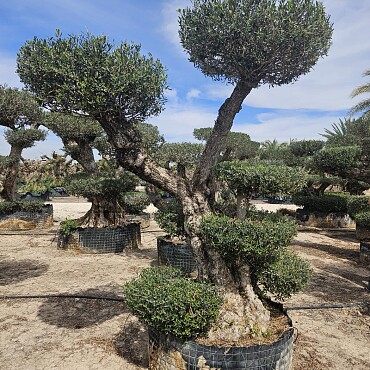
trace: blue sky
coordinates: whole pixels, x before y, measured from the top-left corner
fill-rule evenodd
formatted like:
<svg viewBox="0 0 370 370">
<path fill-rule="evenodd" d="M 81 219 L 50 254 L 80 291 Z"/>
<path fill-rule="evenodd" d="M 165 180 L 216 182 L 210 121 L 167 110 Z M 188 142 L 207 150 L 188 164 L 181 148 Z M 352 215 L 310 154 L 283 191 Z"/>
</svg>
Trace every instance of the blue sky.
<svg viewBox="0 0 370 370">
<path fill-rule="evenodd" d="M 16 87 L 22 86 L 15 72 L 17 51 L 26 41 L 35 37 L 46 37 L 53 36 L 57 27 L 65 35 L 88 31 L 94 34 L 105 34 L 117 44 L 124 40 L 140 43 L 144 54 L 150 52 L 166 66 L 170 90 L 167 94 L 168 99 L 165 109 L 160 116 L 149 119 L 150 123 L 157 125 L 167 141 L 194 141 L 192 134 L 194 128 L 212 126 L 219 107 L 231 91 L 232 87 L 205 77 L 187 60 L 187 56 L 180 45 L 177 33 L 177 9 L 191 4 L 189 0 L 0 0 L 0 84 Z M 260 141 L 276 139 L 280 142 L 296 139 L 318 139 L 323 131 L 347 115 L 348 109 L 358 101 L 349 97 L 354 88 L 368 82 L 361 74 L 370 67 L 370 0 L 322 0 L 334 25 L 333 44 L 328 56 L 320 60 L 313 70 L 293 84 L 272 88 L 265 86 L 253 91 L 245 100 L 242 111 L 237 116 L 232 130 L 248 133 L 252 140 Z M 24 152 L 25 158 L 35 158 L 61 148 L 62 144 L 57 137 L 49 135 L 47 140 Z M 0 131 L 0 155 L 8 155 L 9 148 Z"/>
</svg>

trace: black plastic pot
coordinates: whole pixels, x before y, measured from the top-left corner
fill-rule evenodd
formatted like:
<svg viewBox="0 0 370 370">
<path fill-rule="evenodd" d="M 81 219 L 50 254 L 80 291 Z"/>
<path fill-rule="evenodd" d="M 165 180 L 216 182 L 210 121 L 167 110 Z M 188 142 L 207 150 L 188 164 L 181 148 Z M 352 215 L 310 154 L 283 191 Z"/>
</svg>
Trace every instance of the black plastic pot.
<svg viewBox="0 0 370 370">
<path fill-rule="evenodd" d="M 53 225 L 53 206 L 50 204 L 45 204 L 40 212 L 20 211 L 15 212 L 11 214 L 5 215 L 0 215 L 0 229 L 25 229 L 44 228 L 49 227 Z"/>
<path fill-rule="evenodd" d="M 161 265 L 168 265 L 180 269 L 186 273 L 192 273 L 196 268 L 196 263 L 193 256 L 190 246 L 185 243 L 178 243 L 172 242 L 169 237 L 158 237 L 157 242 L 158 264 Z"/>
<path fill-rule="evenodd" d="M 126 249 L 137 249 L 141 244 L 141 231 L 139 222 L 133 222 L 121 227 L 113 228 L 78 228 L 72 231 L 70 235 L 59 234 L 58 247 L 63 249 L 68 248 L 77 249 L 85 253 L 121 253 Z"/>
</svg>

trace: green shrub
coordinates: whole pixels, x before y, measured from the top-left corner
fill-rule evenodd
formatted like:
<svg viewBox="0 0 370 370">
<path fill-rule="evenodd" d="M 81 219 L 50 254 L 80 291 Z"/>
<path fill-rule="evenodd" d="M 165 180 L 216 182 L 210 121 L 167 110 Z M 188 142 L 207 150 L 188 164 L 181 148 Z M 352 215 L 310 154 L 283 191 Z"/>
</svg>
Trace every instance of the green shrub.
<svg viewBox="0 0 370 370">
<path fill-rule="evenodd" d="M 309 263 L 303 260 L 293 253 L 284 249 L 276 262 L 271 264 L 267 269 L 258 274 L 258 283 L 262 285 L 271 293 L 276 296 L 277 299 L 287 299 L 292 295 L 302 290 L 308 282 L 312 273 Z"/>
<path fill-rule="evenodd" d="M 363 228 L 370 229 L 370 211 L 366 211 L 358 213 L 355 216 L 356 226 L 359 226 Z"/>
<path fill-rule="evenodd" d="M 60 223 L 60 230 L 62 234 L 66 236 L 70 235 L 73 230 L 77 229 L 78 225 L 76 220 L 70 219 L 66 219 Z"/>
<path fill-rule="evenodd" d="M 320 140 L 303 140 L 299 141 L 294 141 L 290 143 L 289 148 L 291 152 L 294 156 L 302 157 L 311 156 L 313 155 L 324 147 L 325 142 Z"/>
<path fill-rule="evenodd" d="M 124 209 L 127 213 L 135 215 L 139 215 L 143 213 L 143 209 L 147 207 L 150 203 L 150 201 L 149 197 L 146 193 L 140 192 L 129 192 L 122 194 L 119 199 L 119 203 Z"/>
<path fill-rule="evenodd" d="M 348 211 L 351 217 L 355 219 L 356 219 L 356 214 L 362 212 L 366 211 L 370 211 L 370 196 L 353 196 L 349 199 L 348 204 Z"/>
<path fill-rule="evenodd" d="M 259 278 L 275 264 L 282 258 L 283 252 L 290 243 L 292 238 L 297 233 L 297 227 L 296 223 L 281 215 L 275 214 L 276 215 L 260 212 L 254 212 L 252 218 L 241 221 L 229 218 L 225 216 L 216 216 L 212 215 L 204 218 L 201 223 L 200 231 L 203 242 L 210 248 L 213 248 L 219 252 L 231 269 L 235 269 L 235 261 L 243 262 L 249 266 L 253 285 L 258 291 Z M 280 285 L 276 283 L 271 287 L 275 295 L 286 296 L 293 293 L 294 289 L 290 290 L 283 284 Z M 270 287 L 266 285 L 261 289 L 265 293 L 269 291 Z M 290 286 L 295 285 L 291 281 Z M 303 285 L 298 282 L 297 286 Z"/>
<path fill-rule="evenodd" d="M 329 147 L 322 150 L 318 152 L 314 155 L 314 163 L 315 167 L 324 172 L 332 173 L 333 174 L 348 170 L 354 167 L 359 167 L 359 157 L 361 153 L 361 148 L 357 146 L 344 146 L 342 147 Z"/>
<path fill-rule="evenodd" d="M 171 334 L 183 340 L 194 338 L 207 332 L 210 326 L 217 317 L 222 303 L 222 299 L 215 287 L 208 284 L 194 281 L 183 277 L 181 271 L 170 267 L 156 267 L 144 269 L 139 277 L 127 283 L 123 287 L 127 306 L 134 315 L 138 317 L 141 322 L 165 334 Z"/>
<path fill-rule="evenodd" d="M 181 204 L 177 200 L 172 198 L 165 201 L 162 201 L 157 204 L 158 211 L 155 215 L 155 219 L 159 225 L 168 235 L 173 236 L 181 236 L 185 235 L 184 222 L 184 217 L 183 210 Z"/>
<path fill-rule="evenodd" d="M 3 201 L 5 202 L 0 202 L 0 215 L 8 215 L 16 212 L 23 211 L 35 213 L 42 212 L 44 208 L 44 204 L 43 202 L 35 201 Z"/>
<path fill-rule="evenodd" d="M 329 212 L 348 213 L 348 202 L 351 196 L 347 194 L 337 193 L 332 193 L 330 194 L 326 193 L 320 196 L 308 195 L 297 195 L 297 194 L 292 197 L 292 202 L 299 206 L 303 206 L 305 211 L 314 212 L 318 212 L 331 213 Z"/>
</svg>

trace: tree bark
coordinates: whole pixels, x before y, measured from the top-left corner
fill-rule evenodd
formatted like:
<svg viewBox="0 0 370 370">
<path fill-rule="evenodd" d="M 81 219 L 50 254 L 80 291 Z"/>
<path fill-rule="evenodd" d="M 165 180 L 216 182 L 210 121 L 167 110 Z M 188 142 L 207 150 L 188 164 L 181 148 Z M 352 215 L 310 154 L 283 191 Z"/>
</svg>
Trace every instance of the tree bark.
<svg viewBox="0 0 370 370">
<path fill-rule="evenodd" d="M 185 228 L 188 236 L 188 240 L 197 262 L 199 279 L 208 279 L 219 287 L 225 298 L 219 319 L 211 335 L 215 339 L 220 338 L 224 341 L 231 343 L 237 343 L 241 337 L 251 334 L 257 327 L 260 332 L 266 331 L 269 319 L 269 314 L 253 291 L 248 266 L 240 266 L 236 271 L 232 271 L 219 254 L 202 243 L 200 236 L 199 229 L 201 218 L 211 212 L 209 198 L 211 193 L 207 186 L 212 167 L 219 157 L 222 144 L 230 130 L 235 116 L 240 110 L 244 99 L 256 85 L 241 80 L 236 85 L 232 94 L 221 107 L 213 130 L 193 177 L 189 179 L 185 172 L 185 168 L 180 165 L 176 174 L 160 166 L 150 158 L 145 151 L 141 149 L 140 142 L 137 138 L 138 133 L 134 126 L 119 116 L 114 120 L 109 120 L 105 117 L 94 117 L 99 121 L 116 150 L 118 163 L 124 168 L 129 170 L 145 180 L 175 196 L 182 203 L 185 219 Z"/>
<path fill-rule="evenodd" d="M 83 227 L 94 227 L 98 228 L 107 227 L 113 228 L 127 224 L 127 222 L 124 209 L 120 205 L 116 199 L 107 199 L 103 197 L 94 197 L 91 199 L 89 199 L 92 203 L 90 210 L 83 216 L 77 220 L 78 226 Z"/>
<path fill-rule="evenodd" d="M 222 144 L 227 138 L 227 136 L 231 129 L 236 114 L 241 110 L 243 102 L 247 96 L 256 85 L 242 80 L 237 83 L 231 95 L 222 105 L 219 110 L 218 115 L 213 130 L 205 148 L 193 177 L 193 185 L 198 188 L 204 190 L 208 178 L 209 178 L 212 167 L 215 165 L 219 156 Z"/>
<path fill-rule="evenodd" d="M 5 172 L 5 175 L 3 183 L 3 189 L 1 194 L 5 201 L 12 201 L 16 200 L 16 184 L 19 171 L 21 156 L 23 149 L 23 147 L 12 144 L 10 153 L 8 157 L 9 159 L 9 163 Z"/>
</svg>

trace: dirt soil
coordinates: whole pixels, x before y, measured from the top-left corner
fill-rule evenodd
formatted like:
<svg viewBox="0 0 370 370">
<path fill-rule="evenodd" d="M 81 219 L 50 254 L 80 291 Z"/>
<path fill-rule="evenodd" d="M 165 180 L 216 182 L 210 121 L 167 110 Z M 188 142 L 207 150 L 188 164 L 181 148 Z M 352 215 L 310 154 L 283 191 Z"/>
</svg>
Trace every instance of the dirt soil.
<svg viewBox="0 0 370 370">
<path fill-rule="evenodd" d="M 51 229 L 19 231 L 0 231 L 0 369 L 5 370 L 61 369 L 66 370 L 123 369 L 127 370 L 147 369 L 147 331 L 127 310 L 123 302 L 111 300 L 96 300 L 84 298 L 31 298 L 4 299 L 4 296 L 32 296 L 65 294 L 92 295 L 115 298 L 122 297 L 121 285 L 136 276 L 143 268 L 157 264 L 156 239 L 162 232 L 154 221 L 142 233 L 142 247 L 138 251 L 119 254 L 82 254 L 75 251 L 57 250 L 55 237 L 59 222 L 67 218 L 79 217 L 87 211 L 89 204 L 80 199 L 65 198 L 53 199 L 55 224 Z M 314 272 L 312 280 L 306 290 L 284 303 L 299 334 L 295 343 L 293 366 L 295 370 L 325 370 L 330 369 L 361 370 L 370 369 L 370 304 L 343 308 L 332 308 L 302 309 L 303 306 L 345 305 L 370 301 L 370 292 L 365 290 L 370 273 L 369 267 L 359 264 L 359 243 L 355 240 L 354 230 L 342 230 L 302 229 L 290 247 L 311 262 Z M 282 206 L 265 204 L 258 207 L 273 209 Z"/>
</svg>

